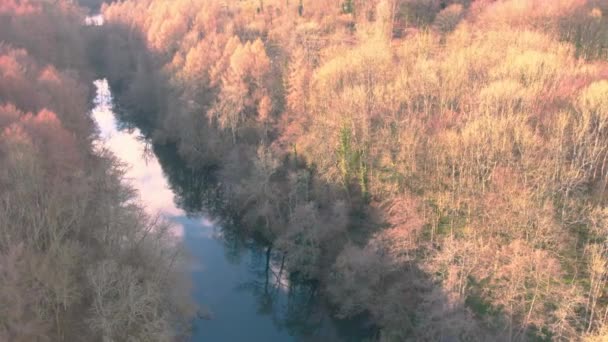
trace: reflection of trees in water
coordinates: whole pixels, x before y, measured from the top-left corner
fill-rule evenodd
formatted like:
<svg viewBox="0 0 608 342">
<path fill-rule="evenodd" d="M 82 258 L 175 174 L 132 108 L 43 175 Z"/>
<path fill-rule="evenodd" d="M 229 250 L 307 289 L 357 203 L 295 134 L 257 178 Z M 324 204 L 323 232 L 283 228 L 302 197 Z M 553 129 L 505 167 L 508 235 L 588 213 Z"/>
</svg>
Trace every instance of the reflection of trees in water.
<svg viewBox="0 0 608 342">
<path fill-rule="evenodd" d="M 249 244 L 250 259 L 248 266 L 253 277 L 245 283 L 239 284 L 239 290 L 246 291 L 252 294 L 256 298 L 258 313 L 262 315 L 268 315 L 279 328 L 286 329 L 293 336 L 309 337 L 316 336 L 322 330 L 324 322 L 316 283 L 297 279 L 297 275 L 288 275 L 282 253 L 276 253 L 259 245 Z"/>
<path fill-rule="evenodd" d="M 221 194 L 213 178 L 213 168 L 199 169 L 190 167 L 177 153 L 177 147 L 173 144 L 159 145 L 155 144 L 153 148 L 163 171 L 168 180 L 169 185 L 175 196 L 174 200 L 177 207 L 185 211 L 188 215 L 203 214 L 209 214 L 215 216 L 223 217 L 227 208 L 221 199 Z"/>
<path fill-rule="evenodd" d="M 277 327 L 284 329 L 292 336 L 297 336 L 299 341 L 360 341 L 371 336 L 374 332 L 365 325 L 366 317 L 359 320 L 349 320 L 339 321 L 330 316 L 322 296 L 319 295 L 318 282 L 303 279 L 297 274 L 290 274 L 285 266 L 284 254 L 251 241 L 245 245 L 250 256 L 248 266 L 253 277 L 246 282 L 239 284 L 238 290 L 250 292 L 256 300 L 259 315 L 268 315 Z M 223 235 L 225 240 L 232 235 Z M 236 245 L 232 241 L 228 245 Z"/>
<path fill-rule="evenodd" d="M 250 248 L 245 240 L 242 236 L 237 230 L 233 229 L 227 229 L 222 226 L 221 231 L 222 235 L 221 241 L 223 244 L 223 248 L 226 259 L 230 262 L 235 264 L 239 264 L 244 257 L 247 252 Z"/>
</svg>

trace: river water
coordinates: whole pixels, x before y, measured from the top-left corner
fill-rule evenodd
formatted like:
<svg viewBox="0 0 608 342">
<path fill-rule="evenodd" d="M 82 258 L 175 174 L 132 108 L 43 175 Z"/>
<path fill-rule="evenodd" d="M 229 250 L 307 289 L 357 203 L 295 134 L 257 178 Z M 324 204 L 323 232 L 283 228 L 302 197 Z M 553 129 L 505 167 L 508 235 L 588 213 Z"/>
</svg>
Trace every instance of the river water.
<svg viewBox="0 0 608 342">
<path fill-rule="evenodd" d="M 209 319 L 195 319 L 192 341 L 361 341 L 365 329 L 352 321 L 345 322 L 332 319 L 323 303 L 319 300 L 314 284 L 292 280 L 281 265 L 280 256 L 268 255 L 265 247 L 253 241 L 241 237 L 232 230 L 223 229 L 222 224 L 200 211 L 193 211 L 188 203 L 201 198 L 201 186 L 187 185 L 202 183 L 194 181 L 180 182 L 187 173 L 161 148 L 154 148 L 143 136 L 139 129 L 130 127 L 120 120 L 112 100 L 111 91 L 106 80 L 98 80 L 94 83 L 97 91 L 91 116 L 99 128 L 99 139 L 97 143 L 114 153 L 127 167 L 126 180 L 138 191 L 141 200 L 150 215 L 159 215 L 172 223 L 175 236 L 183 241 L 192 259 L 192 265 L 188 269 L 193 281 L 193 296 Z M 197 175 L 190 173 L 189 178 Z"/>
</svg>

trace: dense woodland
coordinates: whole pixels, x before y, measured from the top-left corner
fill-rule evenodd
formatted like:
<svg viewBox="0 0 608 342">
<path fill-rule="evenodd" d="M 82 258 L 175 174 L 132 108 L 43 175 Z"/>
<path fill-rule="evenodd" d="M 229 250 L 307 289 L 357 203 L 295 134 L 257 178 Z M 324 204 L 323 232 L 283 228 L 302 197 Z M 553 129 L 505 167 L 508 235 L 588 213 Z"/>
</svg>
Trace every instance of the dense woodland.
<svg viewBox="0 0 608 342">
<path fill-rule="evenodd" d="M 191 169 L 213 174 L 214 182 L 241 234 L 263 239 L 271 252 L 281 254 L 289 272 L 316 281 L 336 317 L 367 316 L 378 328 L 378 341 L 607 341 L 608 326 L 608 0 L 124 0 L 101 6 L 106 25 L 96 28 L 83 27 L 84 11 L 69 0 L 0 0 L 0 341 L 170 341 L 184 336 L 193 310 L 176 263 L 181 253 L 163 223 L 146 216 L 122 178 L 123 168 L 110 153 L 94 146 L 95 128 L 87 114 L 93 92 L 90 82 L 95 74 L 108 78 L 122 110 L 160 145 L 175 145 Z"/>
<path fill-rule="evenodd" d="M 339 318 L 367 314 L 380 329 L 380 341 L 430 340 L 509 341 L 583 340 L 604 342 L 608 337 L 608 216 L 606 188 L 608 177 L 608 2 L 600 0 L 460 0 L 242 0 L 126 0 L 102 7 L 107 24 L 98 39 L 98 66 L 107 76 L 133 119 L 150 125 L 156 143 L 173 143 L 193 168 L 212 170 L 243 234 L 262 236 L 272 250 L 283 254 L 289 271 L 318 281 Z"/>
<path fill-rule="evenodd" d="M 87 36 L 83 29 L 84 12 L 68 1 L 2 0 L 0 7 L 0 341 L 22 342 L 43 341 L 163 341 L 176 340 L 187 332 L 192 309 L 185 281 L 177 268 L 182 252 L 171 239 L 166 224 L 146 216 L 136 201 L 136 195 L 123 181 L 124 167 L 101 147 L 94 147 L 96 132 L 89 114 L 93 94 L 91 69 L 87 59 Z"/>
</svg>

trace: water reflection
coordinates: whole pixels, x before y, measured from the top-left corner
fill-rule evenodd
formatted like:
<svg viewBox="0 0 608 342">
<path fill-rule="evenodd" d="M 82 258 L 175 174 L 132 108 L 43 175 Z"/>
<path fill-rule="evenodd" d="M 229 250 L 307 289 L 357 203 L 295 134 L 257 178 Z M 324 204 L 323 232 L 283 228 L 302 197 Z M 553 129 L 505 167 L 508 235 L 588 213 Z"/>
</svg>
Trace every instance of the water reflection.
<svg viewBox="0 0 608 342">
<path fill-rule="evenodd" d="M 97 89 L 97 95 L 94 102 L 95 106 L 92 112 L 92 116 L 98 127 L 102 145 L 111 151 L 127 166 L 126 176 L 129 182 L 139 192 L 140 197 L 148 212 L 155 214 L 160 213 L 166 217 L 182 215 L 182 211 L 178 209 L 173 200 L 173 193 L 166 183 L 161 166 L 156 158 L 149 152 L 149 148 L 138 129 L 120 130 L 113 111 L 112 97 L 107 80 L 98 80 L 94 83 Z"/>
<path fill-rule="evenodd" d="M 340 322 L 332 319 L 320 298 L 316 284 L 299 280 L 285 269 L 283 255 L 239 234 L 239 230 L 228 220 L 215 222 L 207 217 L 230 217 L 228 208 L 212 179 L 210 170 L 197 170 L 190 168 L 179 158 L 174 145 L 150 146 L 138 128 L 129 127 L 117 119 L 108 82 L 99 79 L 95 84 L 97 92 L 92 116 L 99 128 L 98 148 L 107 148 L 126 164 L 128 181 L 136 189 L 149 213 L 159 214 L 174 224 L 176 233 L 181 239 L 196 263 L 191 270 L 194 283 L 194 296 L 197 302 L 206 305 L 213 316 L 213 320 L 195 320 L 192 341 L 360 341 L 366 328 L 357 326 L 356 322 Z"/>
</svg>

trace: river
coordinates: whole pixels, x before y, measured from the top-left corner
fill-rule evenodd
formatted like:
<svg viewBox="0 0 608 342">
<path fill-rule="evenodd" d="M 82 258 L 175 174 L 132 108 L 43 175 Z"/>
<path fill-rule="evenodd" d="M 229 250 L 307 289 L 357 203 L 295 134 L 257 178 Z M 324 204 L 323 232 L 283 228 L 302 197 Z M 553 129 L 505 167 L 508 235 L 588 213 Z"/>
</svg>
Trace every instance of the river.
<svg viewBox="0 0 608 342">
<path fill-rule="evenodd" d="M 97 80 L 94 84 L 96 88 L 96 96 L 91 114 L 99 129 L 99 137 L 97 144 L 109 150 L 127 166 L 126 178 L 130 185 L 137 190 L 141 201 L 150 215 L 159 215 L 172 224 L 175 237 L 183 243 L 190 255 L 191 263 L 187 270 L 191 275 L 193 283 L 193 296 L 207 319 L 195 319 L 191 341 L 362 341 L 365 328 L 353 321 L 342 321 L 333 319 L 317 294 L 317 289 L 313 283 L 296 281 L 290 278 L 281 265 L 280 255 L 268 254 L 265 246 L 240 236 L 232 230 L 222 228 L 221 220 L 217 220 L 200 210 L 192 210 L 190 201 L 204 203 L 202 187 L 188 184 L 198 184 L 205 181 L 176 183 L 186 174 L 179 163 L 173 162 L 171 151 L 155 148 L 144 138 L 140 130 L 121 121 L 116 112 L 110 89 L 106 80 Z"/>
</svg>

